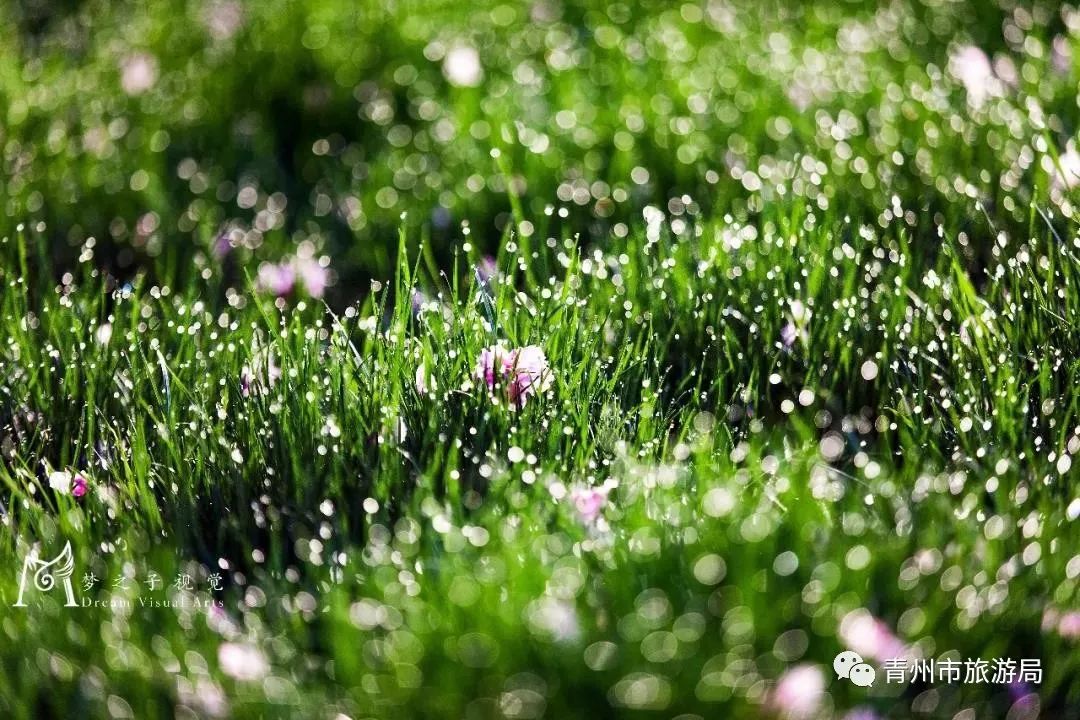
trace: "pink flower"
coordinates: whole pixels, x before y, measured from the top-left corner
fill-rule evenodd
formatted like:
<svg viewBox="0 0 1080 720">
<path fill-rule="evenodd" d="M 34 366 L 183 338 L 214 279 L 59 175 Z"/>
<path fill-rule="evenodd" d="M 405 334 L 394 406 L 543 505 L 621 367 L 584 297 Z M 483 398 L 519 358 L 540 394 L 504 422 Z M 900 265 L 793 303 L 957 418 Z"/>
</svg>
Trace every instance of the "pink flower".
<svg viewBox="0 0 1080 720">
<path fill-rule="evenodd" d="M 251 681 L 260 680 L 268 674 L 270 668 L 267 659 L 260 649 L 252 644 L 242 643 L 225 642 L 218 647 L 218 660 L 223 672 L 236 680 L 245 681 Z"/>
<path fill-rule="evenodd" d="M 769 705 L 783 717 L 792 720 L 802 720 L 814 717 L 820 707 L 825 691 L 825 677 L 818 665 L 800 664 L 787 669 L 778 679 L 769 696 Z"/>
<path fill-rule="evenodd" d="M 872 615 L 869 611 L 860 608 L 847 613 L 840 622 L 839 637 L 847 648 L 859 654 L 865 659 L 872 659 L 882 663 L 885 659 L 905 657 L 909 656 L 909 649 L 890 629 L 887 624 Z"/>
<path fill-rule="evenodd" d="M 512 409 L 523 408 L 529 397 L 549 389 L 553 381 L 553 376 L 542 348 L 532 345 L 512 350 L 508 350 L 500 345 L 495 345 L 482 350 L 474 373 L 475 377 L 493 394 L 497 386 L 504 386 Z"/>
<path fill-rule="evenodd" d="M 422 312 L 424 308 L 430 301 L 430 297 L 420 289 L 413 289 L 411 296 L 411 309 L 414 314 L 418 314 Z"/>
<path fill-rule="evenodd" d="M 88 480 L 80 473 L 76 473 L 72 479 L 71 493 L 74 497 L 79 498 L 85 496 L 88 490 Z"/>
<path fill-rule="evenodd" d="M 606 504 L 610 488 L 605 485 L 598 488 L 588 487 L 578 487 L 573 489 L 570 494 L 571 500 L 574 504 L 581 522 L 586 525 L 592 525 L 602 512 Z"/>
<path fill-rule="evenodd" d="M 515 407 L 523 407 L 530 396 L 539 392 L 543 392 L 550 388 L 553 379 L 543 349 L 538 346 L 532 345 L 515 350 L 512 354 L 510 368 L 508 373 L 510 381 L 508 389 L 510 399 Z"/>
<path fill-rule="evenodd" d="M 227 699 L 221 688 L 209 678 L 198 678 L 193 683 L 181 674 L 177 678 L 177 696 L 179 704 L 198 712 L 198 717 L 225 717 L 228 713 L 229 708 Z"/>
<path fill-rule="evenodd" d="M 262 263 L 259 267 L 255 286 L 261 291 L 270 293 L 278 297 L 282 297 L 290 294 L 295 286 L 296 274 L 294 269 L 290 263 Z"/>
<path fill-rule="evenodd" d="M 232 251 L 233 247 L 228 232 L 221 232 L 211 245 L 211 252 L 215 258 L 219 260 L 225 257 Z"/>
<path fill-rule="evenodd" d="M 284 259 L 277 263 L 263 263 L 259 266 L 256 282 L 256 289 L 280 297 L 288 296 L 294 291 L 297 281 L 301 284 L 305 293 L 312 298 L 321 298 L 329 284 L 329 271 L 318 259 L 311 257 L 296 257 Z"/>
<path fill-rule="evenodd" d="M 476 273 L 483 282 L 489 282 L 493 279 L 498 279 L 499 275 L 499 268 L 496 259 L 489 255 L 482 257 L 476 268 Z"/>
<path fill-rule="evenodd" d="M 73 473 L 66 470 L 58 470 L 50 473 L 48 479 L 50 487 L 56 492 L 60 494 L 69 494 L 77 498 L 85 496 L 88 491 L 88 479 L 81 473 L 77 472 Z"/>
<path fill-rule="evenodd" d="M 504 377 L 512 366 L 511 353 L 500 345 L 483 348 L 480 354 L 474 374 L 477 379 L 487 387 L 489 391 L 494 391 L 497 382 Z"/>
<path fill-rule="evenodd" d="M 1063 614 L 1060 618 L 1057 628 L 1058 634 L 1064 638 L 1073 640 L 1080 639 L 1080 611 L 1070 611 Z"/>
<path fill-rule="evenodd" d="M 780 339 L 783 346 L 786 350 L 792 348 L 798 336 L 798 331 L 794 323 L 789 322 L 780 330 Z"/>
<path fill-rule="evenodd" d="M 313 258 L 297 258 L 293 264 L 294 273 L 298 276 L 307 294 L 313 298 L 322 298 L 329 281 L 329 272 L 319 261 Z"/>
</svg>

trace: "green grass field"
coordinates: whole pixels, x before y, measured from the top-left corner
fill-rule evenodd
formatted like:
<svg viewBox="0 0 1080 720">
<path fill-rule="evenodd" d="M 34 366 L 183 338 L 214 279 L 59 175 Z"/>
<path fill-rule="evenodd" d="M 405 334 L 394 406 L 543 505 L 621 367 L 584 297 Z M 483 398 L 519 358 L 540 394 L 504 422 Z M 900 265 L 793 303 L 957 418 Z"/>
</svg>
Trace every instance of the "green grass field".
<svg viewBox="0 0 1080 720">
<path fill-rule="evenodd" d="M 38 0 L 0 4 L 0 718 L 224 718 L 705 719 L 1080 718 L 1080 424 L 1080 9 L 1049 2 L 604 2 L 448 3 L 442 1 Z M 837 653 L 856 652 L 876 677 L 867 688 L 833 670 Z"/>
</svg>

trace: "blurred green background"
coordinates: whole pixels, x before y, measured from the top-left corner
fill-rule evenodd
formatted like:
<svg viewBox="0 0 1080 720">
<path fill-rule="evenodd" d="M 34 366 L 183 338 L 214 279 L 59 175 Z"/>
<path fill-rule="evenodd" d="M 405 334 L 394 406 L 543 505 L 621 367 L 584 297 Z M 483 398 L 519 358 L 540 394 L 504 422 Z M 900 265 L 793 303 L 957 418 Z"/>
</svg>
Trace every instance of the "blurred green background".
<svg viewBox="0 0 1080 720">
<path fill-rule="evenodd" d="M 1074 131 L 1078 114 L 1065 26 L 1068 9 L 1049 2 L 1020 7 L 1011 2 L 811 3 L 645 2 L 318 2 L 217 0 L 36 2 L 5 3 L 0 11 L 5 40 L 0 46 L 0 197 L 6 222 L 45 222 L 55 258 L 63 264 L 79 256 L 88 237 L 98 261 L 122 278 L 143 267 L 168 280 L 190 271 L 193 252 L 216 263 L 228 236 L 237 275 L 302 245 L 332 259 L 338 299 L 351 300 L 366 292 L 368 278 L 389 276 L 401 219 L 445 262 L 465 223 L 476 248 L 493 253 L 510 225 L 512 200 L 518 200 L 536 235 L 553 224 L 582 232 L 596 244 L 617 243 L 645 204 L 685 203 L 693 210 L 751 216 L 770 198 L 772 181 L 814 174 L 837 178 L 793 191 L 869 222 L 896 197 L 934 217 L 961 218 L 967 209 L 949 201 L 976 195 L 999 221 L 1026 221 L 1030 188 L 1046 184 L 1023 159 L 1026 137 L 1001 132 L 1011 123 L 958 123 L 953 115 L 964 102 L 938 102 L 957 92 L 945 69 L 959 42 L 980 46 L 1053 121 L 1045 130 L 1061 148 Z M 1004 207 L 1000 176 L 1008 174 L 1011 196 Z"/>
</svg>

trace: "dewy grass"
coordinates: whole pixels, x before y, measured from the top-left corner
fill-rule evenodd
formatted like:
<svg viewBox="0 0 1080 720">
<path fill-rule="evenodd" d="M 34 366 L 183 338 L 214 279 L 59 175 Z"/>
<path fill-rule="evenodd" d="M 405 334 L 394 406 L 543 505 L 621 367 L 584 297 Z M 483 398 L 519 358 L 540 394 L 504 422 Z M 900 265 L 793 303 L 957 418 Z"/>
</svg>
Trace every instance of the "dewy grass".
<svg viewBox="0 0 1080 720">
<path fill-rule="evenodd" d="M 0 8 L 15 38 L 0 45 L 0 162 L 0 704 L 3 718 L 789 718 L 1072 718 L 1080 705 L 1080 496 L 1077 492 L 1080 244 L 1075 220 L 1077 11 L 1055 5 L 745 3 L 504 5 L 190 2 L 134 4 L 88 0 L 61 12 Z"/>
</svg>

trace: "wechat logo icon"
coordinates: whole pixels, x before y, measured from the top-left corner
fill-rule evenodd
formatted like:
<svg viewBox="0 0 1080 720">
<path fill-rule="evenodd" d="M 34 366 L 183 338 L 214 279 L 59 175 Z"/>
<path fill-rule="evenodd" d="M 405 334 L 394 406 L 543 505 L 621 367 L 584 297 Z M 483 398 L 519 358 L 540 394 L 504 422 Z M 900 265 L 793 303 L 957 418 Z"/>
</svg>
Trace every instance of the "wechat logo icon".
<svg viewBox="0 0 1080 720">
<path fill-rule="evenodd" d="M 845 651 L 838 654 L 833 660 L 833 668 L 839 678 L 847 678 L 854 684 L 861 687 L 871 687 L 876 679 L 876 671 L 871 665 L 864 663 L 862 658 L 859 654 L 852 651 Z"/>
</svg>

